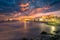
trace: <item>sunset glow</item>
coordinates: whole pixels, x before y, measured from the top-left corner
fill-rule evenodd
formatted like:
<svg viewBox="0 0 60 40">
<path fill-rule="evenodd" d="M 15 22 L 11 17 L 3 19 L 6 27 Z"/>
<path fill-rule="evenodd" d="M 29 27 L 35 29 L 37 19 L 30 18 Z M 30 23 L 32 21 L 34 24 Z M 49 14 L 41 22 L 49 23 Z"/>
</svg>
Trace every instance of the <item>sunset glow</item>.
<svg viewBox="0 0 60 40">
<path fill-rule="evenodd" d="M 0 0 L 0 40 L 60 40 L 60 0 Z"/>
</svg>

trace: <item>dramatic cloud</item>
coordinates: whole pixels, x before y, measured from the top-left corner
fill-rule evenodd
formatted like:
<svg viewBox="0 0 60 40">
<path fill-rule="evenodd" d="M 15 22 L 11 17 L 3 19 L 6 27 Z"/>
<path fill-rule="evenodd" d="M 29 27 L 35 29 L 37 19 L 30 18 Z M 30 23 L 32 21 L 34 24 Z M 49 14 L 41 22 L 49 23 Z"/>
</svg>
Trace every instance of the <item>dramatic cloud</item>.
<svg viewBox="0 0 60 40">
<path fill-rule="evenodd" d="M 48 12 L 60 10 L 60 5 L 59 7 L 60 3 L 60 0 L 0 0 L 0 14 L 8 15 L 12 15 L 11 14 L 15 13 L 19 14 L 20 11 L 22 16 L 23 15 L 29 15 L 30 12 L 34 13 L 30 10 L 35 10 L 33 9 L 38 8 L 49 7 L 51 8 L 47 10 L 43 10 L 43 12 Z M 25 6 L 26 6 L 26 7 L 25 8 Z M 40 10 L 40 9 L 39 8 L 39 10 Z M 23 11 L 21 11 L 21 10 L 22 10 Z M 14 14 L 14 15 L 15 15 L 16 14 Z"/>
</svg>

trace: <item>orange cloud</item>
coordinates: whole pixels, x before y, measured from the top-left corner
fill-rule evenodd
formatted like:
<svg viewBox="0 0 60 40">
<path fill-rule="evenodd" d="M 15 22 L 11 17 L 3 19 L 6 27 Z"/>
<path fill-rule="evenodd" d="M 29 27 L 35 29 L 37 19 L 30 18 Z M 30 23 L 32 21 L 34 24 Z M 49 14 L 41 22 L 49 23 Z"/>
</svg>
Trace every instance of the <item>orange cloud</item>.
<svg viewBox="0 0 60 40">
<path fill-rule="evenodd" d="M 29 9 L 29 7 L 25 7 L 27 8 L 21 8 L 21 11 L 24 11 Z"/>
<path fill-rule="evenodd" d="M 40 13 L 44 10 L 48 10 L 50 8 L 46 7 L 42 7 L 44 8 L 36 8 L 32 10 L 32 12 L 28 15 L 34 15 L 36 13 Z"/>
<path fill-rule="evenodd" d="M 29 9 L 29 7 L 30 3 L 25 3 L 27 4 L 20 4 L 21 8 L 21 11 L 24 11 Z"/>
<path fill-rule="evenodd" d="M 21 7 L 25 7 L 29 6 L 30 3 L 25 3 L 27 4 L 20 4 Z"/>
</svg>

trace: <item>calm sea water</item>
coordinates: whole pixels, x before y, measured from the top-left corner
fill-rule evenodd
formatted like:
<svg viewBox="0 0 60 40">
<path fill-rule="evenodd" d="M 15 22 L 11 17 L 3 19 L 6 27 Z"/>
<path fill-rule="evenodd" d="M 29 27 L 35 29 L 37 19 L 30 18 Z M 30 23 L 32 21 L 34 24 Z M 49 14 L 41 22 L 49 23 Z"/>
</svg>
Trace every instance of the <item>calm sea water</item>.
<svg viewBox="0 0 60 40">
<path fill-rule="evenodd" d="M 29 38 L 27 39 L 33 38 L 37 36 L 43 31 L 50 33 L 53 33 L 54 35 L 53 31 L 56 31 L 56 27 L 54 26 L 50 26 L 43 23 L 31 22 L 22 22 L 16 21 L 18 22 L 8 22 L 0 23 L 0 40 L 5 40 L 16 39 L 14 40 L 25 38 Z"/>
</svg>

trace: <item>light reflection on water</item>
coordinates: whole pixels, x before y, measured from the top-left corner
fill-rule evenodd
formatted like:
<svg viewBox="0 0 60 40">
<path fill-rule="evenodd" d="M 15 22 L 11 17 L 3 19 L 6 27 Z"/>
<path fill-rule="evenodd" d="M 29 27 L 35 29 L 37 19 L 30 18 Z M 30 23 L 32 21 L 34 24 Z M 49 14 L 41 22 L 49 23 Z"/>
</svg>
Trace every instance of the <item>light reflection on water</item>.
<svg viewBox="0 0 60 40">
<path fill-rule="evenodd" d="M 22 23 L 20 22 L 12 22 L 4 23 L 0 23 L 0 29 L 3 29 L 1 30 L 0 31 L 0 40 L 1 38 L 4 39 L 2 38 L 10 39 L 8 38 L 13 39 L 18 39 L 24 37 L 25 37 L 29 38 L 34 37 L 40 34 L 40 32 L 44 31 L 53 33 L 54 34 L 53 30 L 54 32 L 56 29 L 56 27 L 52 26 L 51 27 L 43 23 L 31 22 L 26 22 L 26 21 Z M 2 32 L 2 30 L 3 30 L 3 31 Z"/>
<path fill-rule="evenodd" d="M 32 23 L 36 25 L 32 25 L 39 28 L 40 30 L 40 32 L 39 33 L 43 31 L 47 32 L 48 33 L 55 34 L 56 28 L 56 26 L 50 26 L 43 23 L 36 23 L 34 22 Z M 27 25 L 29 25 L 29 22 L 24 22 L 24 28 L 27 32 L 28 30 L 27 31 L 28 27 Z"/>
<path fill-rule="evenodd" d="M 51 26 L 51 30 L 50 28 L 52 34 L 56 34 L 55 33 L 54 31 L 56 31 L 56 27 L 55 26 Z"/>
<path fill-rule="evenodd" d="M 43 23 L 40 24 L 41 28 L 40 26 L 41 30 L 42 31 L 46 31 L 48 33 L 55 34 L 55 31 L 57 31 L 57 27 L 55 26 L 47 25 Z"/>
</svg>

